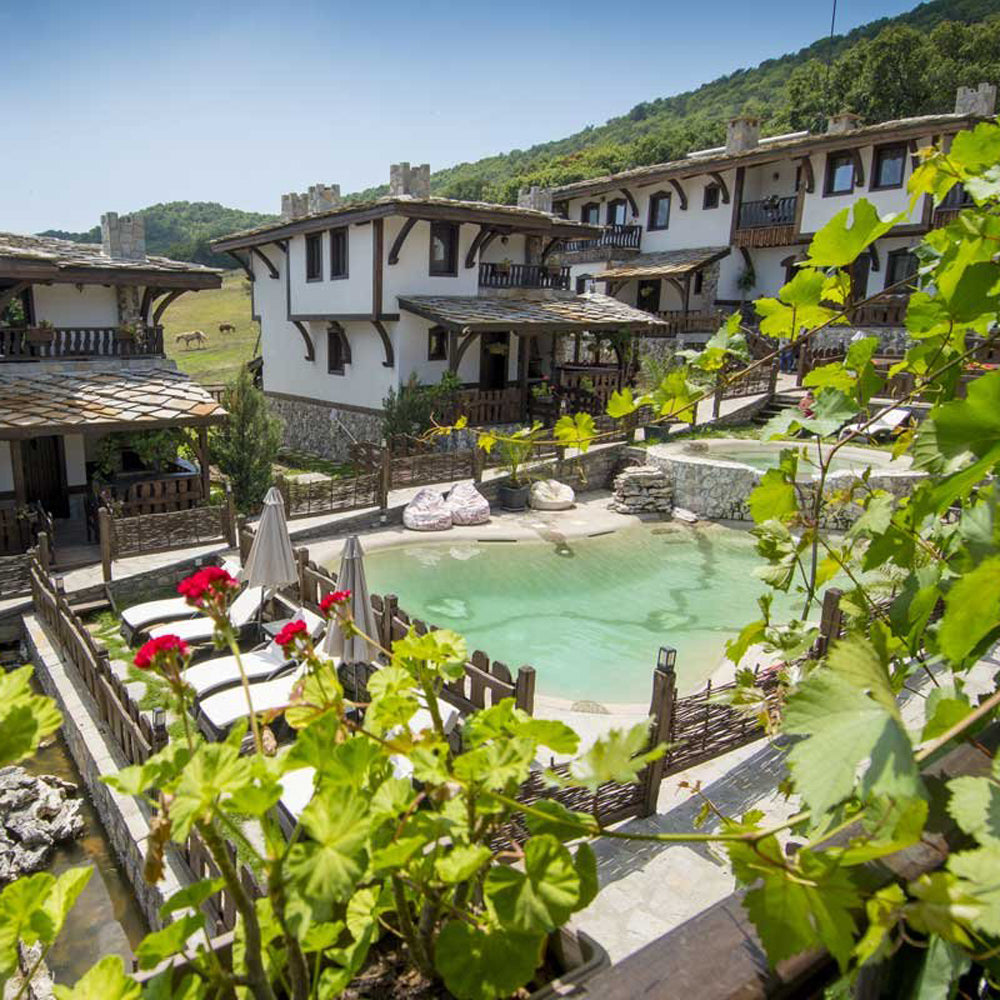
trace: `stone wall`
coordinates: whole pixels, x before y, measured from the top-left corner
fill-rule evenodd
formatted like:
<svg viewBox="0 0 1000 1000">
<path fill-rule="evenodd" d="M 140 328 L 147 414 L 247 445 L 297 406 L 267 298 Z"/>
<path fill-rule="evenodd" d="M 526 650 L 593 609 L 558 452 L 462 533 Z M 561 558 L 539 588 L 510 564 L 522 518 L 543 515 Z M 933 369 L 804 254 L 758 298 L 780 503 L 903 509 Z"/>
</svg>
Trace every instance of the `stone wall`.
<svg viewBox="0 0 1000 1000">
<path fill-rule="evenodd" d="M 864 337 L 876 337 L 880 343 L 877 353 L 886 353 L 902 355 L 909 347 L 911 342 L 908 334 L 904 327 L 873 327 L 867 328 L 851 326 L 828 327 L 816 335 L 814 342 L 815 346 L 822 349 L 838 348 L 846 350 L 852 339 L 860 333 Z"/>
<path fill-rule="evenodd" d="M 378 442 L 382 435 L 382 418 L 380 413 L 363 412 L 309 400 L 289 398 L 266 393 L 271 411 L 282 419 L 284 426 L 284 446 L 338 461 L 347 461 L 352 440 Z"/>
</svg>

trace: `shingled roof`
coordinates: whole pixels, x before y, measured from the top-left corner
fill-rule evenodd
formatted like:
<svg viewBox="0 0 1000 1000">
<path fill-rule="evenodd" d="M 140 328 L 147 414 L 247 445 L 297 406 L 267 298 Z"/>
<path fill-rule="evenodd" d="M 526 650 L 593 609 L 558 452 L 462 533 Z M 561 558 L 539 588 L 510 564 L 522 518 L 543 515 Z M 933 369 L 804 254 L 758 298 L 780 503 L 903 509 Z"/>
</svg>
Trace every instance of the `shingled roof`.
<svg viewBox="0 0 1000 1000">
<path fill-rule="evenodd" d="M 81 243 L 48 236 L 25 235 L 0 232 L 0 276 L 42 280 L 54 278 L 70 281 L 82 276 L 108 276 L 112 283 L 116 277 L 141 276 L 154 285 L 159 277 L 162 284 L 172 287 L 218 287 L 221 283 L 221 270 L 190 262 L 183 262 L 160 256 L 151 255 L 139 260 L 106 255 L 101 243 Z"/>
<path fill-rule="evenodd" d="M 227 413 L 205 389 L 178 371 L 164 368 L 103 370 L 84 372 L 51 372 L 17 366 L 15 371 L 0 371 L 0 439 L 23 438 L 62 432 L 93 430 L 105 431 L 214 424 L 224 419 Z"/>
<path fill-rule="evenodd" d="M 718 247 L 696 248 L 641 254 L 619 265 L 614 265 L 602 272 L 595 272 L 592 277 L 597 281 L 627 280 L 634 278 L 648 278 L 681 276 L 694 272 L 708 264 L 727 256 L 731 252 L 728 246 Z"/>
<path fill-rule="evenodd" d="M 448 329 L 471 332 L 505 330 L 536 332 L 559 331 L 579 332 L 617 330 L 627 326 L 636 332 L 659 333 L 664 325 L 657 317 L 602 294 L 589 293 L 565 298 L 538 299 L 517 297 L 483 296 L 479 297 L 414 295 L 398 297 L 400 308 L 428 319 Z"/>
</svg>

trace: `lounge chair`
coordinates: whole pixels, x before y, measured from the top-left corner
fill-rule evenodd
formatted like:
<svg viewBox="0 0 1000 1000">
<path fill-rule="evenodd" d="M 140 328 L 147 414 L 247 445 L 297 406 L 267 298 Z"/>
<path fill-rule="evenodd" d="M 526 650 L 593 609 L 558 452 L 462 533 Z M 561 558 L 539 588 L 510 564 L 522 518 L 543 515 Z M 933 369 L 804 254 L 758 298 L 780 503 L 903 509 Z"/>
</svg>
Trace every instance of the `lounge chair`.
<svg viewBox="0 0 1000 1000">
<path fill-rule="evenodd" d="M 184 680 L 194 691 L 198 698 L 204 698 L 215 692 L 243 684 L 235 656 L 229 655 L 203 661 L 188 668 L 184 674 Z M 277 676 L 285 668 L 290 668 L 295 664 L 274 640 L 240 656 L 243 669 L 251 684 Z M 312 638 L 317 639 L 325 627 L 325 620 L 305 609 L 298 609 L 291 617 L 305 620 Z"/>
<path fill-rule="evenodd" d="M 191 645 L 210 641 L 213 637 L 215 627 L 214 622 L 210 617 L 201 615 L 199 617 L 162 625 L 149 629 L 149 636 L 154 639 L 164 635 L 175 635 Z M 234 628 L 239 631 L 247 627 L 257 615 L 265 599 L 265 587 L 246 587 L 235 599 L 229 607 L 229 619 Z"/>
<path fill-rule="evenodd" d="M 858 437 L 871 441 L 892 436 L 900 432 L 904 425 L 912 418 L 911 410 L 901 407 L 896 407 L 887 411 L 859 433 Z M 865 425 L 869 418 L 862 416 L 848 423 L 840 432 L 840 437 L 844 437 Z"/>
<path fill-rule="evenodd" d="M 126 641 L 132 644 L 137 636 L 149 627 L 162 623 L 196 617 L 200 614 L 197 609 L 191 607 L 186 598 L 180 596 L 137 604 L 124 610 L 121 615 L 121 631 Z M 239 562 L 224 559 L 221 567 L 235 577 L 240 571 Z"/>
</svg>

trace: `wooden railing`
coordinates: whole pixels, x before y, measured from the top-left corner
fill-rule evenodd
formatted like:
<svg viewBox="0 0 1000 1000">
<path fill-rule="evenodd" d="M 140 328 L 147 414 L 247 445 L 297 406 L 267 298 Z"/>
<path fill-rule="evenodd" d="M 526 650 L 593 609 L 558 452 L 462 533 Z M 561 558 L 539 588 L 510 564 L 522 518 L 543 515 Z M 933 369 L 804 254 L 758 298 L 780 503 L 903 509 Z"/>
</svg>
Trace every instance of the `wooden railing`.
<svg viewBox="0 0 1000 1000">
<path fill-rule="evenodd" d="M 653 314 L 666 323 L 665 335 L 674 335 L 691 332 L 704 332 L 715 333 L 725 321 L 727 315 L 723 312 L 713 310 L 709 311 L 687 312 L 680 310 L 659 310 Z"/>
<path fill-rule="evenodd" d="M 207 846 L 196 830 L 192 830 L 180 849 L 181 856 L 196 881 L 218 878 L 221 874 Z M 219 892 L 209 897 L 202 905 L 201 909 L 216 928 L 216 932 L 233 930 L 237 921 L 237 908 L 232 894 L 226 887 Z M 265 892 L 253 871 L 238 858 L 236 848 L 227 838 L 224 842 L 231 866 L 237 873 L 244 891 L 253 899 L 263 898 Z"/>
<path fill-rule="evenodd" d="M 774 395 L 778 372 L 778 361 L 775 359 L 768 363 L 755 365 L 741 370 L 726 369 L 720 376 L 713 398 L 713 418 L 719 418 L 722 400 L 759 395 Z"/>
<path fill-rule="evenodd" d="M 30 569 L 30 583 L 35 611 L 53 631 L 64 661 L 73 665 L 96 704 L 98 715 L 129 764 L 141 764 L 167 744 L 168 736 L 164 718 L 153 719 L 149 713 L 142 711 L 130 695 L 126 685 L 112 672 L 106 647 L 98 643 L 70 606 L 60 580 L 53 579 L 34 557 Z"/>
<path fill-rule="evenodd" d="M 40 531 L 48 531 L 50 540 L 52 536 L 51 520 L 44 511 L 34 508 L 18 508 L 0 508 L 0 555 L 15 555 L 27 552 L 35 544 Z"/>
<path fill-rule="evenodd" d="M 793 195 L 785 197 L 774 196 L 760 200 L 744 202 L 740 207 L 737 229 L 748 229 L 793 224 L 797 202 L 797 196 Z"/>
<path fill-rule="evenodd" d="M 853 325 L 863 327 L 869 326 L 880 327 L 905 327 L 905 318 L 909 297 L 905 295 L 887 295 L 876 299 L 864 305 L 858 306 L 850 311 L 850 319 Z"/>
<path fill-rule="evenodd" d="M 643 227 L 640 225 L 616 224 L 605 228 L 600 237 L 565 241 L 562 246 L 562 252 L 575 252 L 603 248 L 640 249 Z"/>
<path fill-rule="evenodd" d="M 570 289 L 570 270 L 568 266 L 552 267 L 545 265 L 521 264 L 479 263 L 479 286 L 489 288 L 546 288 L 566 290 Z"/>
<path fill-rule="evenodd" d="M 519 387 L 507 387 L 502 389 L 492 390 L 482 390 L 478 389 L 462 390 L 458 393 L 458 412 L 466 417 L 470 426 L 484 426 L 517 422 L 523 419 L 522 395 Z"/>
<path fill-rule="evenodd" d="M 0 327 L 0 361 L 26 361 L 95 357 L 163 356 L 163 327 L 148 328 L 142 336 L 125 336 L 115 327 L 54 327 L 50 328 Z"/>
<path fill-rule="evenodd" d="M 146 479 L 123 486 L 111 486 L 111 494 L 117 507 L 124 515 L 153 514 L 185 510 L 203 505 L 205 500 L 201 475 L 197 473 L 166 475 L 161 479 Z"/>
</svg>

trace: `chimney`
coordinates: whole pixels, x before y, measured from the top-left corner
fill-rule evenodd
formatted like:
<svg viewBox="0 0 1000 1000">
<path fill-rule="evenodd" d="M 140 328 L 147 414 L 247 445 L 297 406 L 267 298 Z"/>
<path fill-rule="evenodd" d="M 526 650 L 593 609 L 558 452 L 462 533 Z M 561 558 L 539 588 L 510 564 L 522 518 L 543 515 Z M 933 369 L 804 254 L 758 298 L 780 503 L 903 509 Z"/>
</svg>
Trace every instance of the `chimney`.
<svg viewBox="0 0 1000 1000">
<path fill-rule="evenodd" d="M 543 188 L 533 185 L 530 189 L 526 188 L 519 189 L 518 198 L 518 207 L 531 209 L 552 214 L 553 210 L 553 197 L 551 188 Z"/>
<path fill-rule="evenodd" d="M 329 211 L 336 207 L 340 202 L 340 185 L 333 185 L 315 184 L 308 189 L 308 210 L 311 214 Z"/>
<path fill-rule="evenodd" d="M 983 82 L 975 89 L 968 87 L 959 87 L 956 94 L 955 113 L 966 115 L 984 117 L 990 117 L 995 113 L 997 89 L 995 85 Z"/>
<path fill-rule="evenodd" d="M 104 254 L 116 259 L 139 261 L 146 259 L 144 218 L 138 214 L 132 214 L 120 216 L 113 211 L 101 215 L 102 246 Z"/>
<path fill-rule="evenodd" d="M 430 198 L 430 168 L 428 164 L 413 167 L 407 162 L 390 165 L 390 172 L 389 193 L 391 197 L 399 197 Z"/>
<path fill-rule="evenodd" d="M 845 133 L 861 126 L 861 117 L 853 112 L 845 110 L 837 114 L 828 117 L 826 133 L 833 134 Z"/>
<path fill-rule="evenodd" d="M 749 115 L 743 115 L 732 118 L 729 122 L 727 128 L 726 153 L 737 153 L 755 148 L 759 143 L 760 122 L 759 118 Z"/>
</svg>

